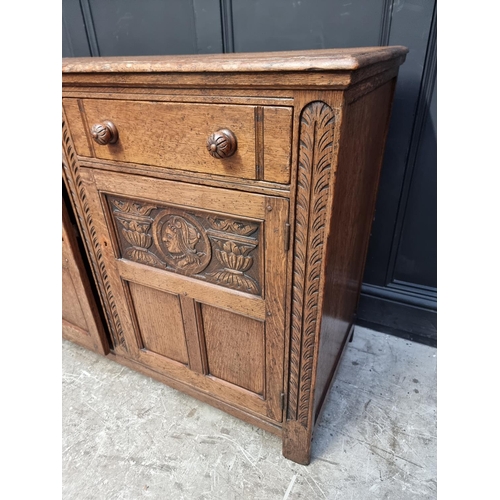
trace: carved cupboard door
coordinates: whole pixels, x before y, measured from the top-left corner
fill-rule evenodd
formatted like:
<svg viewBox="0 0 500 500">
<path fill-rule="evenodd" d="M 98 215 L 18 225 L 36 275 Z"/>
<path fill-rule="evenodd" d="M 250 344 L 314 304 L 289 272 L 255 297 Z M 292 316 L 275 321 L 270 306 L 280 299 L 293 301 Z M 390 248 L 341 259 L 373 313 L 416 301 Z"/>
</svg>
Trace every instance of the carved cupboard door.
<svg viewBox="0 0 500 500">
<path fill-rule="evenodd" d="M 90 207 L 97 231 L 108 282 L 108 308 L 113 318 L 116 354 L 127 356 L 161 373 L 208 392 L 221 400 L 246 409 L 278 422 L 282 420 L 281 395 L 283 388 L 283 371 L 286 271 L 286 245 L 289 203 L 282 198 L 96 170 L 82 169 L 83 178 L 87 181 Z"/>
</svg>

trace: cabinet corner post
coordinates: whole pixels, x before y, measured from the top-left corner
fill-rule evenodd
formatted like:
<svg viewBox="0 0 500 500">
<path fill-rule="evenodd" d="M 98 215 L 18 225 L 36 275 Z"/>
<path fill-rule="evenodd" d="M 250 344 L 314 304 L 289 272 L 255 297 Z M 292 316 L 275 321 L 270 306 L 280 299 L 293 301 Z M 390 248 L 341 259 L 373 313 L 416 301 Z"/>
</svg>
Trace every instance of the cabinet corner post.
<svg viewBox="0 0 500 500">
<path fill-rule="evenodd" d="M 304 427 L 298 420 L 290 420 L 285 422 L 283 426 L 282 445 L 282 452 L 284 457 L 297 463 L 304 465 L 309 465 L 311 458 L 311 448 L 312 426 Z"/>
</svg>

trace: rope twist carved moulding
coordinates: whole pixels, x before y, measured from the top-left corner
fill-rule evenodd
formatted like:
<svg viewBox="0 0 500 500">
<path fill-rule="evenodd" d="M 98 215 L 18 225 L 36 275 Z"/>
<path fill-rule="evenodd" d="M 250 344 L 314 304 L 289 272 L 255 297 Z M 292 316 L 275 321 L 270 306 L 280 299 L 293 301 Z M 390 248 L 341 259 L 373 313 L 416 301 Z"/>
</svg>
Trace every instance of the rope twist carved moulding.
<svg viewBox="0 0 500 500">
<path fill-rule="evenodd" d="M 94 270 L 98 287 L 101 295 L 106 298 L 109 304 L 111 313 L 105 308 L 105 312 L 112 337 L 115 345 L 119 345 L 126 351 L 128 351 L 121 322 L 117 311 L 115 299 L 111 289 L 107 272 L 102 255 L 102 251 L 88 204 L 84 184 L 81 178 L 78 167 L 75 150 L 68 130 L 66 122 L 63 117 L 62 127 L 63 131 L 63 167 L 66 173 L 65 177 L 67 182 L 68 188 L 72 197 L 86 245 L 89 250 L 89 254 Z"/>
</svg>

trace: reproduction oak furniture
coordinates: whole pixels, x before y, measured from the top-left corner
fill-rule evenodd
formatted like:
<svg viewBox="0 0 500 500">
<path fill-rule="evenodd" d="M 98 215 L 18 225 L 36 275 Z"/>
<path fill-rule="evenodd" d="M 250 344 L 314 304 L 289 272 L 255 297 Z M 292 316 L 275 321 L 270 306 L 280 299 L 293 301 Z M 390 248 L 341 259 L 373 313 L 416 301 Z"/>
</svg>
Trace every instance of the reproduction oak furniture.
<svg viewBox="0 0 500 500">
<path fill-rule="evenodd" d="M 87 347 L 282 437 L 284 456 L 303 465 L 309 463 L 313 428 L 351 332 L 361 284 L 398 67 L 403 63 L 408 49 L 399 46 L 330 50 L 197 56 L 64 59 L 63 64 L 63 176 L 89 260 L 110 337 L 90 331 Z M 76 285 L 71 297 L 86 295 Z"/>
</svg>

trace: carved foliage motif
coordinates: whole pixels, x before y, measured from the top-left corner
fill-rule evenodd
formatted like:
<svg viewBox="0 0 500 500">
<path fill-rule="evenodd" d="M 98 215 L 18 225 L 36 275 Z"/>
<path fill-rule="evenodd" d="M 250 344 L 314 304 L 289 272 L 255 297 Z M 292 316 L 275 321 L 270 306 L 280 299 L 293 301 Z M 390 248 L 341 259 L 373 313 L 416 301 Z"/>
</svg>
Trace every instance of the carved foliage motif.
<svg viewBox="0 0 500 500">
<path fill-rule="evenodd" d="M 119 238 L 122 249 L 123 256 L 133 261 L 201 279 L 229 288 L 260 295 L 258 255 L 255 251 L 258 246 L 258 223 L 194 212 L 189 212 L 173 207 L 163 207 L 148 204 L 135 200 L 128 200 L 112 197 L 110 201 L 112 212 L 118 224 L 122 238 Z"/>
<path fill-rule="evenodd" d="M 219 230 L 232 232 L 239 235 L 247 236 L 252 234 L 258 229 L 258 224 L 252 224 L 254 223 L 240 221 L 213 216 L 207 216 L 207 220 L 213 228 Z"/>
<path fill-rule="evenodd" d="M 229 287 L 235 289 L 255 294 L 259 294 L 259 287 L 255 280 L 243 273 L 252 267 L 253 262 L 253 258 L 247 255 L 250 252 L 256 248 L 256 245 L 240 244 L 233 241 L 226 241 L 211 237 L 211 239 L 217 247 L 215 250 L 215 255 L 224 268 L 208 275 L 215 282 Z"/>
<path fill-rule="evenodd" d="M 63 162 L 64 176 L 78 219 L 80 228 L 87 247 L 100 295 L 108 306 L 105 311 L 107 321 L 114 345 L 119 346 L 128 351 L 114 296 L 111 290 L 109 279 L 103 258 L 102 252 L 88 204 L 86 191 L 80 175 L 74 147 L 64 118 L 62 125 L 63 137 Z"/>
<path fill-rule="evenodd" d="M 113 199 L 112 202 L 116 219 L 122 226 L 121 231 L 125 239 L 131 246 L 126 249 L 124 255 L 131 260 L 156 267 L 162 267 L 162 264 L 156 256 L 148 250 L 152 243 L 152 237 L 148 232 L 152 224 L 152 220 L 149 214 L 157 206 L 146 204 L 143 205 L 137 202 Z"/>
<path fill-rule="evenodd" d="M 334 144 L 334 129 L 335 115 L 333 110 L 324 102 L 316 101 L 306 106 L 302 111 L 300 125 L 300 144 L 298 164 L 296 212 L 295 225 L 295 251 L 293 269 L 293 287 L 291 337 L 288 419 L 297 420 L 304 426 L 308 425 L 311 391 L 313 361 L 320 311 L 318 305 L 322 262 L 325 244 L 325 230 Z"/>
</svg>

